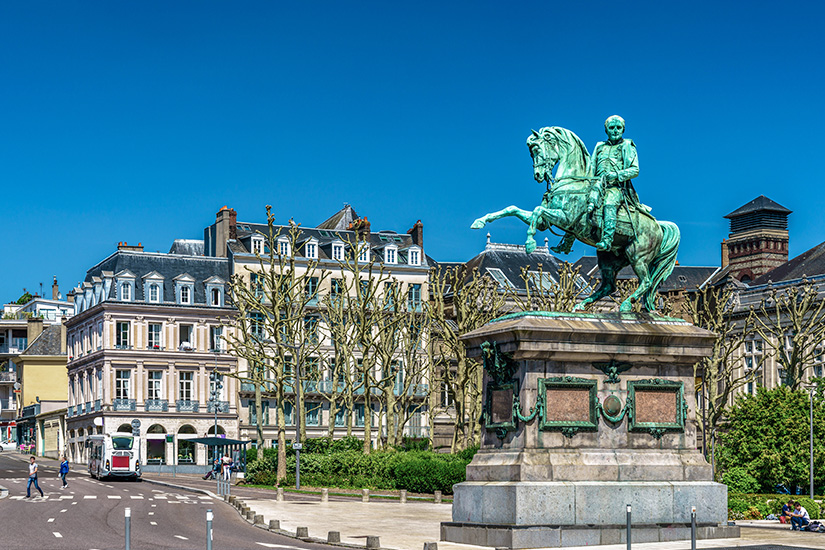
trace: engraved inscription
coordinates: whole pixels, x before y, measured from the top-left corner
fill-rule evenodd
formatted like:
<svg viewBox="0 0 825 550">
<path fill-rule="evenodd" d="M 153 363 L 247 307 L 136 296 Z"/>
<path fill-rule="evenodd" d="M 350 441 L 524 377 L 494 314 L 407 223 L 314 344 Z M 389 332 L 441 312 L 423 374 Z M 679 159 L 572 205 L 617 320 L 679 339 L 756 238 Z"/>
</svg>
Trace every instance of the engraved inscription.
<svg viewBox="0 0 825 550">
<path fill-rule="evenodd" d="M 590 422 L 590 390 L 587 388 L 548 388 L 546 391 L 546 397 L 545 420 L 549 422 Z"/>
<path fill-rule="evenodd" d="M 637 389 L 635 395 L 636 422 L 641 423 L 678 423 L 677 410 L 677 393 L 673 392 L 654 391 Z"/>
<path fill-rule="evenodd" d="M 501 390 L 492 390 L 491 409 L 491 417 L 494 424 L 513 422 L 513 393 L 512 389 L 503 389 Z"/>
</svg>

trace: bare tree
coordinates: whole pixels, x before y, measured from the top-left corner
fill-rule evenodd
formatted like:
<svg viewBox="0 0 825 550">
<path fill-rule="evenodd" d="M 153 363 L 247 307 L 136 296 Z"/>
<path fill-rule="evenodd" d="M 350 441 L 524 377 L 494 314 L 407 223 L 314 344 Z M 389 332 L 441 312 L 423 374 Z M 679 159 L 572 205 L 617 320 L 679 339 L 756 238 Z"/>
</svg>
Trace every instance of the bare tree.
<svg viewBox="0 0 825 550">
<path fill-rule="evenodd" d="M 543 264 L 537 264 L 535 271 L 528 266 L 522 266 L 520 276 L 524 283 L 525 291 L 520 291 L 516 288 L 508 290 L 508 298 L 513 301 L 515 308 L 521 311 L 546 311 L 571 312 L 576 304 L 587 295 L 591 287 L 580 274 L 580 266 L 574 266 L 568 262 L 564 262 L 555 277 L 544 271 Z"/>
<path fill-rule="evenodd" d="M 498 292 L 496 283 L 475 269 L 469 272 L 462 266 L 432 270 L 429 285 L 430 297 L 426 309 L 432 345 L 428 346 L 430 360 L 434 368 L 433 381 L 443 385 L 454 400 L 455 411 L 453 440 L 451 446 L 453 452 L 477 443 L 480 435 L 480 422 L 483 370 L 480 362 L 467 357 L 464 345 L 460 336 L 480 327 L 501 314 L 505 303 L 505 295 Z"/>
<path fill-rule="evenodd" d="M 774 358 L 784 371 L 784 383 L 797 390 L 804 380 L 806 371 L 820 352 L 817 348 L 825 336 L 825 299 L 819 297 L 818 286 L 804 278 L 802 284 L 771 290 L 768 297 L 761 302 L 755 310 L 755 330 L 771 350 Z"/>
<path fill-rule="evenodd" d="M 763 359 L 754 365 L 747 366 L 740 356 L 743 346 L 754 334 L 754 316 L 747 314 L 738 321 L 733 318 L 734 291 L 728 287 L 713 287 L 709 285 L 695 291 L 686 304 L 691 320 L 693 324 L 711 331 L 716 335 L 711 353 L 694 366 L 695 376 L 701 380 L 696 389 L 705 401 L 705 415 L 697 413 L 697 421 L 701 429 L 711 433 L 718 427 L 724 416 L 726 408 L 735 392 L 745 384 L 754 380 L 761 368 Z"/>
</svg>

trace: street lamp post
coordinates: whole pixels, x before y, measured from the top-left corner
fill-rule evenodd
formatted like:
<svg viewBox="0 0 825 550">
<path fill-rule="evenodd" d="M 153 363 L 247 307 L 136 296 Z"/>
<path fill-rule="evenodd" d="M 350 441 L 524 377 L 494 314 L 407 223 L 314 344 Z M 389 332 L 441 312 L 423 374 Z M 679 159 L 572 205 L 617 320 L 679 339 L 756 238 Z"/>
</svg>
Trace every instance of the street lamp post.
<svg viewBox="0 0 825 550">
<path fill-rule="evenodd" d="M 809 393 L 810 414 L 809 421 L 810 434 L 809 445 L 809 452 L 810 462 L 809 466 L 810 498 L 814 499 L 814 464 L 813 441 L 813 401 L 814 393 L 817 387 L 816 384 L 810 384 L 805 386 Z"/>
<path fill-rule="evenodd" d="M 214 420 L 213 437 L 218 438 L 218 414 L 220 391 L 222 388 L 222 377 L 218 372 L 218 351 L 215 349 L 215 366 L 213 371 L 210 375 L 210 379 L 212 383 L 212 387 L 210 396 L 213 403 L 214 413 Z M 213 461 L 217 458 L 218 446 L 214 444 L 213 449 Z"/>
</svg>

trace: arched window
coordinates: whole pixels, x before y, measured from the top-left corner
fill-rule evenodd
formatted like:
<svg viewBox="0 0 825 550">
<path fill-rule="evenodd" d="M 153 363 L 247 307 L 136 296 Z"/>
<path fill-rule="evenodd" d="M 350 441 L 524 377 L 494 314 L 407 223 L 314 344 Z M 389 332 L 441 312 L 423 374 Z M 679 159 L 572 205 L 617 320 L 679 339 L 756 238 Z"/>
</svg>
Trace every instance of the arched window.
<svg viewBox="0 0 825 550">
<path fill-rule="evenodd" d="M 165 428 L 162 425 L 158 424 L 152 424 L 147 431 L 148 434 L 163 434 L 167 433 Z"/>
<path fill-rule="evenodd" d="M 211 291 L 211 305 L 216 306 L 220 306 L 220 290 L 214 287 Z"/>
<path fill-rule="evenodd" d="M 193 426 L 189 425 L 184 425 L 178 430 L 178 434 L 197 434 L 197 432 Z"/>
<path fill-rule="evenodd" d="M 217 434 L 220 435 L 225 435 L 225 431 L 223 427 L 219 425 L 217 427 Z M 215 425 L 211 426 L 210 427 L 207 432 L 207 435 L 214 435 L 215 431 Z"/>
<path fill-rule="evenodd" d="M 131 433 L 132 429 L 131 425 L 127 424 L 122 424 L 118 427 L 117 432 L 126 433 Z"/>
</svg>

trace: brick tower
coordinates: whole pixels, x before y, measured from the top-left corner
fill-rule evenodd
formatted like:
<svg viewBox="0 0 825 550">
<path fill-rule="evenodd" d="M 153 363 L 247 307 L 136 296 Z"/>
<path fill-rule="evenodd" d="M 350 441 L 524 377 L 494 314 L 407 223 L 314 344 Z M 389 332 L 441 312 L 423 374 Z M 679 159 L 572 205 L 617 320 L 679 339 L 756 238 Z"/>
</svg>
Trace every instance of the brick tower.
<svg viewBox="0 0 825 550">
<path fill-rule="evenodd" d="M 722 241 L 722 267 L 730 265 L 730 276 L 747 284 L 763 274 L 788 261 L 788 247 L 789 235 L 787 227 L 787 217 L 792 211 L 762 195 L 723 217 L 730 219 L 730 233 L 728 239 Z"/>
</svg>

